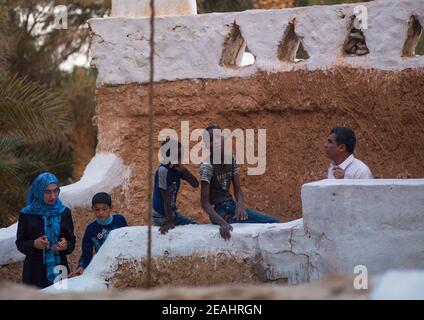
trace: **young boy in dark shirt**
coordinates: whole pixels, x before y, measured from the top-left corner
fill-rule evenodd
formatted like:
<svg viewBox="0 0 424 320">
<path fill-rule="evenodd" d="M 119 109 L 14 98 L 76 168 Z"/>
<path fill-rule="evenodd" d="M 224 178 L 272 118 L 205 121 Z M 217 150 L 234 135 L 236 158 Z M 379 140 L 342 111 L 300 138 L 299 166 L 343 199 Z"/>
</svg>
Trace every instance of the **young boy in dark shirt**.
<svg viewBox="0 0 424 320">
<path fill-rule="evenodd" d="M 97 253 L 105 241 L 112 230 L 128 226 L 126 220 L 123 216 L 118 214 L 112 215 L 112 201 L 109 194 L 102 192 L 95 195 L 92 200 L 92 208 L 96 216 L 95 220 L 87 226 L 83 239 L 82 248 L 82 255 L 79 261 L 77 269 L 71 273 L 70 277 L 81 275 L 87 267 L 91 261 L 93 256 L 93 249 Z"/>
<path fill-rule="evenodd" d="M 181 164 L 181 144 L 178 142 L 167 140 L 162 145 L 162 150 L 168 148 L 167 152 L 163 152 L 168 157 L 170 157 L 172 147 L 178 148 L 178 159 L 175 159 L 166 164 L 161 163 L 155 174 L 154 181 L 153 204 L 152 220 L 154 225 L 160 227 L 160 232 L 164 234 L 177 225 L 197 224 L 197 221 L 178 212 L 176 203 L 177 197 L 180 187 L 181 179 L 186 181 L 194 188 L 199 188 L 199 182 L 190 171 Z"/>
</svg>

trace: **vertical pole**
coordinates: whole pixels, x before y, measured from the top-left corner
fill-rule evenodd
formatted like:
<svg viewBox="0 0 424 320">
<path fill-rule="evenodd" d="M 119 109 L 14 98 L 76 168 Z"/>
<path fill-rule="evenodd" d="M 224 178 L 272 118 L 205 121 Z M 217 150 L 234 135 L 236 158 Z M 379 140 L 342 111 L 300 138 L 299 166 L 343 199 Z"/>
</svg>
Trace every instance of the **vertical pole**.
<svg viewBox="0 0 424 320">
<path fill-rule="evenodd" d="M 147 261 L 146 284 L 148 288 L 152 288 L 152 201 L 153 183 L 152 179 L 153 167 L 153 135 L 154 113 L 154 54 L 155 48 L 154 44 L 155 24 L 155 0 L 151 0 L 150 3 L 151 12 L 150 25 L 150 72 L 149 95 L 148 108 L 149 106 L 148 131 L 148 170 L 147 174 L 148 186 L 148 194 L 147 198 L 148 204 L 148 232 L 147 255 Z"/>
</svg>

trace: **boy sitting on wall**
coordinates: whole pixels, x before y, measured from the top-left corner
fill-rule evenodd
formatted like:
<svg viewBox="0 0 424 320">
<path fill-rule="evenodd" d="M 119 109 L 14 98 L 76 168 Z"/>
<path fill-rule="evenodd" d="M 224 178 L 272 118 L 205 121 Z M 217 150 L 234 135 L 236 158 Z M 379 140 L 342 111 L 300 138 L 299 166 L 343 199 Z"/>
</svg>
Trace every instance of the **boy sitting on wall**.
<svg viewBox="0 0 424 320">
<path fill-rule="evenodd" d="M 186 181 L 194 188 L 198 188 L 199 182 L 189 170 L 181 164 L 181 143 L 169 140 L 162 142 L 161 151 L 168 149 L 162 153 L 169 159 L 171 155 L 172 148 L 177 151 L 177 159 L 172 159 L 166 163 L 161 163 L 155 174 L 154 181 L 153 206 L 152 219 L 153 225 L 160 227 L 160 233 L 165 234 L 171 229 L 178 225 L 197 224 L 197 221 L 178 212 L 176 203 L 177 201 L 177 197 L 180 187 L 181 179 Z"/>
<path fill-rule="evenodd" d="M 226 240 L 230 240 L 232 228 L 231 223 L 277 223 L 280 221 L 276 218 L 248 208 L 244 208 L 244 197 L 240 187 L 239 168 L 233 156 L 224 154 L 225 148 L 225 140 L 221 128 L 214 126 L 209 126 L 206 130 L 210 139 L 210 159 L 214 159 L 213 155 L 214 151 L 221 154 L 219 163 L 214 163 L 213 160 L 207 162 L 203 162 L 200 167 L 201 193 L 201 204 L 203 209 L 209 216 L 212 223 L 220 225 L 220 234 Z M 220 137 L 220 145 L 214 145 L 214 130 Z M 231 182 L 233 185 L 234 193 L 236 201 L 234 201 L 230 191 Z M 231 157 L 231 161 L 225 161 L 225 157 Z"/>
</svg>

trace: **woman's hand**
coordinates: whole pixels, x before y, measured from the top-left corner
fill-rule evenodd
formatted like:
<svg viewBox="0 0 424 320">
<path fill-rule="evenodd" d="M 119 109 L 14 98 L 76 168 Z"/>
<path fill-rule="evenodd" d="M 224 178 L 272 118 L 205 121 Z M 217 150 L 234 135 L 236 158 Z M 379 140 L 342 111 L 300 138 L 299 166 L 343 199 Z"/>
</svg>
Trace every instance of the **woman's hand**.
<svg viewBox="0 0 424 320">
<path fill-rule="evenodd" d="M 81 267 L 79 267 L 74 271 L 70 273 L 69 278 L 70 278 L 81 275 L 83 274 L 85 269 L 84 268 L 80 266 Z"/>
<path fill-rule="evenodd" d="M 58 251 L 63 251 L 67 250 L 67 240 L 65 238 L 61 238 L 61 240 L 57 245 L 53 246 L 53 250 Z"/>
<path fill-rule="evenodd" d="M 48 240 L 47 236 L 42 236 L 34 240 L 34 245 L 33 243 L 34 248 L 41 250 L 43 250 L 47 248 L 50 244 Z"/>
</svg>

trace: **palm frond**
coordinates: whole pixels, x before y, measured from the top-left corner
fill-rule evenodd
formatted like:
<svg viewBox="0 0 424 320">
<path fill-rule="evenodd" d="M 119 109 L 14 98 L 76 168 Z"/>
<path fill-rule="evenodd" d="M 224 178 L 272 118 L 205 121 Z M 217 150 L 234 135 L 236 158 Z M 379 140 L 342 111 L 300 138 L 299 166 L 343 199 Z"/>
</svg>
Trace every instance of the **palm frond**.
<svg viewBox="0 0 424 320">
<path fill-rule="evenodd" d="M 46 133 L 50 136 L 65 140 L 66 129 L 70 124 L 70 120 L 68 114 L 64 111 L 68 108 L 64 106 L 66 103 L 58 94 L 51 91 L 38 84 L 19 77 L 17 75 L 11 76 L 0 76 L 0 117 L 1 121 L 0 132 L 2 134 L 14 135 L 29 139 L 33 139 Z"/>
<path fill-rule="evenodd" d="M 17 76 L 0 75 L 0 220 L 0 226 L 3 226 L 16 218 L 18 212 L 17 207 L 22 206 L 27 187 L 35 176 L 44 171 L 52 171 L 60 177 L 67 177 L 72 170 L 71 165 L 71 143 L 67 131 L 70 126 L 70 122 L 66 105 L 61 96 L 35 83 Z"/>
</svg>

